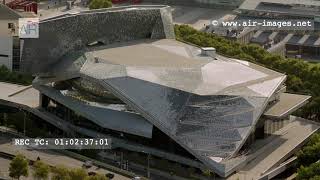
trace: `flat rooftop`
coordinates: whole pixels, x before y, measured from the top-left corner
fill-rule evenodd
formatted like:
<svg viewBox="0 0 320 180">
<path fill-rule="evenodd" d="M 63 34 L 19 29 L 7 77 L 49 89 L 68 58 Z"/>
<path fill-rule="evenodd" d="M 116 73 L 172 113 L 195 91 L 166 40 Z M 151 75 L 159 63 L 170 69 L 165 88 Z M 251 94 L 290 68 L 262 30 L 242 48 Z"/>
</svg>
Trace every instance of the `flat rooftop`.
<svg viewBox="0 0 320 180">
<path fill-rule="evenodd" d="M 269 36 L 273 33 L 269 31 L 265 31 L 261 33 L 257 36 L 259 37 L 252 38 L 251 41 L 253 43 L 257 43 L 263 45 L 268 42 L 269 38 Z"/>
<path fill-rule="evenodd" d="M 31 87 L 33 86 L 27 86 L 15 84 L 0 82 L 0 100 L 2 100 L 16 103 L 21 105 L 25 105 L 30 107 L 35 108 L 39 106 L 39 91 L 33 88 Z"/>
<path fill-rule="evenodd" d="M 315 47 L 315 46 L 319 46 L 318 42 L 319 42 L 320 37 L 317 35 L 300 35 L 297 34 L 293 35 L 287 43 L 287 44 L 294 45 L 299 45 Z"/>
<path fill-rule="evenodd" d="M 284 93 L 283 92 L 280 96 L 280 100 L 263 114 L 267 116 L 279 118 L 284 117 L 290 114 L 295 111 L 299 108 L 306 104 L 311 97 L 312 96 L 294 94 Z"/>
<path fill-rule="evenodd" d="M 0 5 L 0 20 L 19 20 L 17 19 L 23 17 L 18 13 L 15 11 L 11 9 L 5 5 L 4 6 L 1 2 Z"/>
</svg>

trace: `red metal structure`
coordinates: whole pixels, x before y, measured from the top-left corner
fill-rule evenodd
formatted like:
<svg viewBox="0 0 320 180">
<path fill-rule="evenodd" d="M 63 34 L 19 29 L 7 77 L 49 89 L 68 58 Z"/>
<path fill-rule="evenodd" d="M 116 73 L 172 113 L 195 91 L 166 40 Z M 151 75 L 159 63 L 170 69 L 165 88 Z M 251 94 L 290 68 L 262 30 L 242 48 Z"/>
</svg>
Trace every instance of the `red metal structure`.
<svg viewBox="0 0 320 180">
<path fill-rule="evenodd" d="M 38 6 L 36 2 L 28 0 L 16 0 L 12 1 L 6 4 L 6 5 L 12 9 L 22 9 L 26 12 L 35 12 L 33 13 L 37 14 L 38 8 Z"/>
<path fill-rule="evenodd" d="M 137 4 L 142 2 L 142 0 L 112 0 L 112 3 L 117 4 L 126 2 L 130 1 L 134 4 Z"/>
</svg>

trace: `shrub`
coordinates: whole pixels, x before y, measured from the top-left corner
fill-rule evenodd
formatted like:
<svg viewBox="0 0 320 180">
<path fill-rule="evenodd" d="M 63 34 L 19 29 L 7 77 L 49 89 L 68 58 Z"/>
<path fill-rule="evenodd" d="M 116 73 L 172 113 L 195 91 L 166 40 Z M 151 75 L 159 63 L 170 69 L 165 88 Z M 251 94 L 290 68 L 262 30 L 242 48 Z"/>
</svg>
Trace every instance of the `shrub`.
<svg viewBox="0 0 320 180">
<path fill-rule="evenodd" d="M 89 4 L 89 8 L 92 9 L 96 9 L 107 8 L 112 7 L 112 3 L 111 0 L 91 0 Z"/>
</svg>

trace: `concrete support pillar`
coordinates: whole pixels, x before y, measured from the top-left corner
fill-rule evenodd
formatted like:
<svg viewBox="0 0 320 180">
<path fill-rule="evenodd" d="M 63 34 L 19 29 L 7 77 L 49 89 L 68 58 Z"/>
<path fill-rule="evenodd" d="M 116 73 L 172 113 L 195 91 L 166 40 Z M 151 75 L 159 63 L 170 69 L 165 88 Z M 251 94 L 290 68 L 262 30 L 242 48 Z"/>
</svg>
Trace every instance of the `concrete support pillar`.
<svg viewBox="0 0 320 180">
<path fill-rule="evenodd" d="M 42 94 L 38 95 L 40 96 L 39 101 L 39 106 L 43 108 L 47 108 L 49 104 L 49 100 L 50 101 L 48 97 L 46 95 Z"/>
<path fill-rule="evenodd" d="M 264 138 L 265 121 L 265 120 L 266 119 L 262 118 L 261 119 L 260 118 L 258 122 L 257 122 L 254 134 L 254 138 L 253 140 L 257 139 L 261 139 Z"/>
<path fill-rule="evenodd" d="M 6 128 L 7 126 L 7 117 L 8 119 L 7 113 L 3 113 L 4 125 Z"/>
<path fill-rule="evenodd" d="M 299 55 L 302 55 L 302 46 L 299 46 Z"/>
<path fill-rule="evenodd" d="M 150 178 L 150 155 L 148 152 L 147 161 L 147 178 Z"/>
</svg>

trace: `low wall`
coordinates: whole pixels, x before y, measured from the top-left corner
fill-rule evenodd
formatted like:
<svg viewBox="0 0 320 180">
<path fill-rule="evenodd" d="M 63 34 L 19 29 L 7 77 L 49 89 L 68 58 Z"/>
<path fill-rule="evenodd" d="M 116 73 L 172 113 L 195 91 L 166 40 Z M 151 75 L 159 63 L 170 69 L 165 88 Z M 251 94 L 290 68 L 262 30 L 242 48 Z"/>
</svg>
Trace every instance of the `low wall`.
<svg viewBox="0 0 320 180">
<path fill-rule="evenodd" d="M 143 2 L 159 4 L 172 5 L 193 6 L 192 7 L 212 8 L 219 8 L 223 7 L 229 9 L 234 9 L 240 6 L 240 4 L 244 1 L 242 0 L 143 0 Z"/>
</svg>

